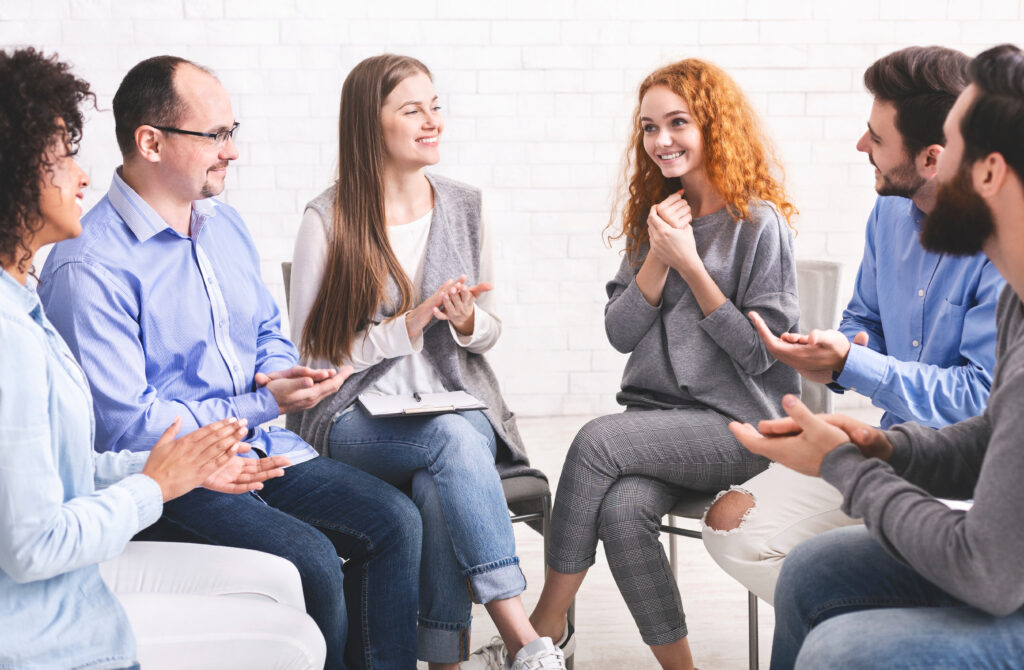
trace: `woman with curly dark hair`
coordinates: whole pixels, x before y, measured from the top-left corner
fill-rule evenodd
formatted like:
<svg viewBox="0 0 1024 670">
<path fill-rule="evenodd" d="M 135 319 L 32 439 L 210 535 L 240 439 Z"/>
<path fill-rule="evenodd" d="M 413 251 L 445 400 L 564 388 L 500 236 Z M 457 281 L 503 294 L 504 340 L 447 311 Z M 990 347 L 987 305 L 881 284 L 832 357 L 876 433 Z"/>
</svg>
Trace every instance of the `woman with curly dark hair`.
<svg viewBox="0 0 1024 670">
<path fill-rule="evenodd" d="M 214 598 L 188 601 L 196 611 L 183 613 L 174 600 L 130 600 L 123 606 L 101 578 L 99 564 L 120 554 L 134 534 L 160 517 L 163 503 L 202 485 L 228 494 L 260 489 L 262 480 L 281 475 L 287 460 L 239 458 L 245 423 L 226 418 L 175 440 L 181 420 L 177 419 L 149 452 L 93 452 L 93 408 L 88 383 L 67 347 L 44 314 L 30 272 L 33 256 L 40 246 L 80 235 L 81 199 L 89 178 L 73 159 L 84 125 L 80 105 L 93 97 L 88 84 L 71 73 L 68 65 L 31 49 L 0 53 L 0 346 L 0 668 L 138 668 L 132 624 L 151 624 L 158 609 L 162 627 L 179 634 L 181 620 L 209 621 L 206 611 Z M 292 632 L 311 640 L 322 668 L 323 640 L 312 621 L 303 616 Z M 237 598 L 243 611 L 258 619 L 252 607 L 266 609 L 267 604 Z M 186 652 L 181 642 L 170 642 L 162 651 Z M 168 581 L 166 573 L 149 574 L 149 582 Z M 166 554 L 157 563 L 168 567 Z M 171 550 L 179 560 L 185 552 Z M 190 575 L 202 583 L 206 576 Z"/>
<path fill-rule="evenodd" d="M 606 286 L 605 330 L 614 349 L 629 354 L 617 399 L 626 411 L 594 419 L 580 429 L 565 459 L 554 504 L 545 586 L 531 620 L 537 632 L 557 640 L 568 658 L 575 640 L 564 616 L 595 557 L 598 540 L 603 541 L 608 564 L 644 639 L 663 668 L 693 669 L 680 593 L 659 539 L 660 520 L 686 490 L 716 492 L 766 469 L 768 461 L 746 451 L 727 429 L 731 420 L 749 421 L 778 416 L 777 397 L 800 390 L 796 371 L 773 360 L 744 314 L 755 309 L 770 322 L 773 332 L 791 331 L 798 322 L 795 265 L 789 219 L 795 212 L 777 175 L 778 169 L 755 115 L 738 85 L 717 65 L 688 58 L 654 71 L 640 83 L 627 160 L 621 221 L 626 250 L 617 275 Z"/>
</svg>

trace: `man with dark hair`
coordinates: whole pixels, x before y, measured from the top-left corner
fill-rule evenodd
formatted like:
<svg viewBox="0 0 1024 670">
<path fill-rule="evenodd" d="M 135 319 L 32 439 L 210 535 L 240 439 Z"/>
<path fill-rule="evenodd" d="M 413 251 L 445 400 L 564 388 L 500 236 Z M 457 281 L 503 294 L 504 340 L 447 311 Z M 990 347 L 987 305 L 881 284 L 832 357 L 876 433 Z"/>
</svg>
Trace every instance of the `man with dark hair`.
<svg viewBox="0 0 1024 670">
<path fill-rule="evenodd" d="M 348 374 L 296 366 L 297 350 L 280 332 L 280 313 L 260 277 L 258 251 L 237 211 L 212 197 L 224 189 L 227 165 L 239 155 L 234 140 L 236 124 L 227 90 L 206 70 L 180 58 L 158 57 L 139 63 L 127 74 L 114 99 L 116 130 L 125 163 L 115 171 L 108 194 L 83 218 L 84 234 L 55 246 L 42 271 L 40 296 L 53 322 L 83 367 L 93 392 L 97 451 L 146 450 L 176 417 L 182 417 L 181 435 L 225 417 L 246 418 L 251 429 L 246 439 L 255 453 L 286 456 L 292 464 L 284 476 L 266 483 L 258 495 L 228 496 L 199 488 L 164 506 L 163 517 L 145 539 L 185 540 L 260 550 L 290 559 L 301 575 L 307 610 L 327 639 L 327 667 L 409 668 L 415 666 L 417 591 L 421 531 L 418 510 L 405 495 L 377 478 L 317 454 L 295 434 L 281 428 L 260 426 L 282 414 L 311 407 L 338 388 Z"/>
<path fill-rule="evenodd" d="M 882 57 L 866 70 L 863 81 L 874 98 L 866 131 L 856 145 L 875 167 L 875 187 L 879 196 L 867 224 L 865 250 L 852 296 L 838 329 L 774 336 L 755 312 L 750 315 L 771 354 L 812 381 L 826 383 L 836 392 L 859 391 L 885 411 L 880 424 L 884 428 L 912 420 L 936 429 L 981 413 L 988 397 L 994 360 L 994 310 L 1003 281 L 994 266 L 980 253 L 965 259 L 926 251 L 918 241 L 921 218 L 935 210 L 937 165 L 945 141 L 941 122 L 966 84 L 969 58 L 959 51 L 938 47 L 910 47 Z M 861 523 L 841 511 L 842 495 L 828 483 L 773 464 L 763 473 L 722 496 L 707 513 L 704 541 L 712 557 L 729 573 L 766 602 L 772 603 L 778 574 L 787 553 L 800 542 L 829 529 Z"/>
<path fill-rule="evenodd" d="M 1019 446 L 1024 428 L 1024 74 L 1024 52 L 1009 44 L 984 51 L 970 65 L 970 84 L 958 98 L 944 125 L 948 143 L 939 163 L 937 205 L 922 223 L 922 240 L 934 253 L 975 254 L 982 250 L 1008 280 L 997 307 L 997 365 L 986 413 L 936 431 L 911 422 L 884 432 L 842 415 L 814 415 L 793 395 L 782 399 L 788 418 L 760 423 L 760 435 L 752 426 L 734 423 L 731 430 L 748 448 L 810 476 L 820 475 L 842 492 L 845 512 L 863 518 L 865 526 L 837 529 L 797 546 L 783 568 L 776 594 L 776 623 L 771 668 L 1018 668 L 1024 653 L 1024 452 Z M 950 509 L 937 497 L 975 500 L 970 509 Z"/>
</svg>

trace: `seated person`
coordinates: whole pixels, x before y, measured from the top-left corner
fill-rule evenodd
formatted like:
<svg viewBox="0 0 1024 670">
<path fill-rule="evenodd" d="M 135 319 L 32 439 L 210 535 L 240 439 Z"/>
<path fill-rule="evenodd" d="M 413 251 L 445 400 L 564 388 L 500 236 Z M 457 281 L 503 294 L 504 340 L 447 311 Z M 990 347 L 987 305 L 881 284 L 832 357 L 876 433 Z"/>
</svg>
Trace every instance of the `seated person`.
<svg viewBox="0 0 1024 670">
<path fill-rule="evenodd" d="M 528 461 L 514 417 L 505 404 L 495 376 L 484 356 L 502 333 L 491 292 L 491 238 L 478 189 L 424 171 L 440 160 L 439 143 L 445 125 L 429 70 L 417 59 L 390 53 L 365 59 L 348 74 L 342 89 L 339 128 L 341 143 L 336 183 L 308 204 L 297 239 L 291 280 L 292 332 L 310 365 L 351 365 L 356 372 L 339 391 L 316 407 L 288 418 L 299 434 L 322 453 L 410 491 L 424 523 L 419 608 L 419 658 L 429 662 L 430 670 L 454 670 L 467 658 L 472 602 L 483 603 L 509 648 L 513 670 L 562 668 L 562 652 L 532 629 L 520 597 L 527 584 L 515 553 L 515 541 L 500 477 L 529 472 Z M 487 409 L 425 416 L 374 418 L 355 402 L 360 394 L 407 395 L 463 390 L 484 401 Z"/>
<path fill-rule="evenodd" d="M 83 236 L 56 244 L 43 269 L 40 297 L 84 370 L 95 397 L 96 451 L 140 451 L 174 415 L 181 415 L 183 433 L 232 414 L 248 420 L 252 451 L 289 457 L 288 476 L 267 482 L 258 496 L 229 496 L 199 488 L 164 506 L 162 520 L 144 538 L 186 540 L 265 551 L 291 561 L 300 572 L 307 609 L 327 641 L 327 667 L 409 668 L 415 663 L 417 590 L 421 529 L 415 506 L 397 489 L 359 470 L 319 456 L 295 434 L 280 428 L 258 426 L 284 413 L 308 408 L 338 389 L 347 374 L 296 367 L 297 351 L 280 332 L 280 314 L 260 276 L 258 253 L 237 211 L 211 197 L 224 189 L 227 165 L 239 155 L 233 138 L 236 125 L 228 92 L 210 72 L 184 59 L 161 55 L 139 63 L 126 74 L 113 100 L 116 133 L 125 164 L 115 171 L 108 194 L 85 216 Z"/>
<path fill-rule="evenodd" d="M 943 150 L 942 120 L 966 83 L 967 55 L 943 47 L 909 48 L 887 55 L 868 68 L 863 80 L 874 97 L 868 128 L 856 146 L 875 167 L 875 187 L 879 196 L 868 220 L 865 249 L 853 295 L 837 330 L 775 336 L 758 314 L 751 315 L 767 348 L 779 361 L 797 369 L 807 379 L 864 394 L 885 411 L 880 423 L 884 429 L 911 420 L 936 429 L 983 412 L 991 384 L 995 335 L 994 309 L 1004 280 L 984 254 L 962 257 L 926 251 L 919 242 L 920 220 L 935 207 L 937 161 Z M 825 480 L 806 477 L 774 464 L 764 472 L 721 497 L 707 512 L 703 536 L 705 545 L 718 564 L 760 598 L 772 604 L 775 585 L 784 558 L 797 543 L 826 530 L 861 522 L 841 512 L 841 494 Z"/>
<path fill-rule="evenodd" d="M 783 566 L 775 596 L 776 620 L 771 669 L 880 668 L 884 667 L 964 669 L 1018 667 L 1024 654 L 1024 458 L 1021 442 L 1024 424 L 1024 141 L 1024 52 L 1008 43 L 983 52 L 970 64 L 970 84 L 958 98 L 944 125 L 948 145 L 938 164 L 936 205 L 922 223 L 922 244 L 932 252 L 971 255 L 983 250 L 1007 280 L 997 308 L 997 362 L 988 406 L 982 415 L 936 430 L 911 422 L 883 432 L 841 415 L 815 416 L 792 395 L 782 402 L 790 418 L 760 423 L 761 435 L 749 425 L 733 424 L 733 432 L 747 447 L 809 476 L 821 476 L 842 492 L 844 512 L 864 519 L 864 525 L 828 531 L 797 546 Z M 975 499 L 970 510 L 952 509 L 937 498 Z"/>
<path fill-rule="evenodd" d="M 757 308 L 779 332 L 795 328 L 798 320 L 795 261 L 788 218 L 796 211 L 772 173 L 775 166 L 750 105 L 737 84 L 716 65 L 690 58 L 655 70 L 640 83 L 631 144 L 628 195 L 621 218 L 627 247 L 617 275 L 607 284 L 606 329 L 613 348 L 630 353 L 617 399 L 627 410 L 590 421 L 579 431 L 565 459 L 555 499 L 544 589 L 531 618 L 537 631 L 572 650 L 573 636 L 565 616 L 594 559 L 599 539 L 603 541 L 610 569 L 646 644 L 663 667 L 693 668 L 686 623 L 678 588 L 658 536 L 660 520 L 685 490 L 712 491 L 746 479 L 768 466 L 766 460 L 751 457 L 727 430 L 728 422 L 745 417 L 775 416 L 778 393 L 797 392 L 800 378 L 792 368 L 775 363 L 744 313 Z M 494 656 L 495 647 L 484 647 L 478 657 Z"/>
<path fill-rule="evenodd" d="M 81 102 L 94 98 L 88 83 L 72 75 L 67 64 L 29 49 L 0 53 L 0 172 L 8 177 L 0 186 L 0 406 L 0 650 L 0 666 L 7 668 L 139 668 L 134 626 L 159 620 L 169 640 L 163 650 L 174 655 L 211 647 L 203 642 L 216 636 L 216 650 L 247 666 L 269 661 L 309 669 L 322 667 L 324 642 L 313 621 L 299 609 L 271 603 L 190 595 L 239 591 L 242 580 L 251 592 L 268 592 L 275 600 L 295 582 L 294 568 L 277 558 L 222 548 L 221 567 L 205 566 L 200 582 L 221 581 L 216 591 L 195 583 L 197 574 L 160 575 L 159 568 L 208 555 L 205 548 L 185 545 L 165 556 L 166 546 L 155 548 L 162 557 L 149 569 L 160 585 L 143 590 L 173 593 L 179 609 L 167 610 L 167 598 L 151 592 L 125 606 L 104 583 L 97 564 L 119 555 L 135 532 L 158 520 L 164 504 L 201 485 L 224 496 L 258 490 L 264 482 L 284 474 L 285 456 L 246 460 L 236 455 L 251 448 L 238 441 L 247 431 L 245 419 L 225 418 L 176 438 L 183 421 L 176 417 L 148 449 L 98 454 L 93 449 L 92 397 L 82 372 L 43 311 L 29 269 L 39 247 L 81 234 L 79 201 L 89 178 L 74 160 L 82 130 Z M 244 606 L 257 621 L 245 632 L 234 625 Z M 256 654 L 250 638 L 267 632 Z M 276 630 L 287 631 L 287 637 L 269 635 Z"/>
</svg>

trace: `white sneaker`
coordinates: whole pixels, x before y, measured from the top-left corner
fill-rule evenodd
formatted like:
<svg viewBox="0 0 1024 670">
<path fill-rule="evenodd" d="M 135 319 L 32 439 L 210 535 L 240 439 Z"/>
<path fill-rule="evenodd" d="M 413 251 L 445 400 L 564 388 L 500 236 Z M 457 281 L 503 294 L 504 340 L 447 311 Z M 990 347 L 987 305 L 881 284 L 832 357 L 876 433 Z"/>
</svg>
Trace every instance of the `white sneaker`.
<svg viewBox="0 0 1024 670">
<path fill-rule="evenodd" d="M 553 644 L 550 638 L 542 637 L 529 643 L 518 652 L 511 666 L 511 670 L 566 670 L 563 652 Z"/>
<path fill-rule="evenodd" d="M 574 633 L 574 629 L 571 623 L 566 618 L 566 625 L 562 636 L 554 645 L 563 652 L 564 659 L 567 659 L 573 656 L 576 643 Z"/>
<path fill-rule="evenodd" d="M 467 660 L 460 663 L 460 670 L 506 670 L 507 649 L 501 637 L 495 635 L 490 642 L 473 652 Z"/>
</svg>

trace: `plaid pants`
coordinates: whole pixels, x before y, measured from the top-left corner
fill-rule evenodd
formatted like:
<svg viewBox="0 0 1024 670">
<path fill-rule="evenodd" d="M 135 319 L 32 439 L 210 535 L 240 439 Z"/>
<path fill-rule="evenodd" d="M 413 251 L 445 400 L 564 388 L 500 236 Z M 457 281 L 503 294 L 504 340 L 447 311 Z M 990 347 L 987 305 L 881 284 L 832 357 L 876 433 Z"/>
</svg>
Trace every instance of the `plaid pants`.
<svg viewBox="0 0 1024 670">
<path fill-rule="evenodd" d="M 684 489 L 715 492 L 747 480 L 767 467 L 768 461 L 745 450 L 727 429 L 730 419 L 712 410 L 700 408 L 658 409 L 630 409 L 620 414 L 598 417 L 581 428 L 568 452 L 558 484 L 547 563 L 555 571 L 572 574 L 589 568 L 595 561 L 597 541 L 602 539 L 611 571 L 647 645 L 665 645 L 686 636 L 687 632 L 680 594 L 659 538 L 658 526 Z"/>
</svg>

